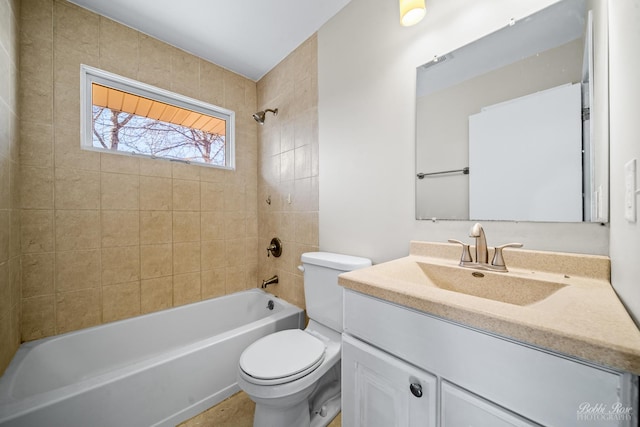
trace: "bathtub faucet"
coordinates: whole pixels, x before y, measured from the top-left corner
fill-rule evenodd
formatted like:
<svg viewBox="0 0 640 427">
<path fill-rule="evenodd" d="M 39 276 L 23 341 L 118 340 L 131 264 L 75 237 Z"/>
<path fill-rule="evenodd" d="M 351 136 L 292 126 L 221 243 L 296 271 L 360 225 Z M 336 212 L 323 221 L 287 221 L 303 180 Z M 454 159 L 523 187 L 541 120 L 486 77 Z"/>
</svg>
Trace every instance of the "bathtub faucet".
<svg viewBox="0 0 640 427">
<path fill-rule="evenodd" d="M 266 280 L 263 280 L 261 288 L 265 288 L 269 285 L 276 284 L 278 283 L 278 277 L 279 276 L 275 275 L 274 276 Z"/>
</svg>

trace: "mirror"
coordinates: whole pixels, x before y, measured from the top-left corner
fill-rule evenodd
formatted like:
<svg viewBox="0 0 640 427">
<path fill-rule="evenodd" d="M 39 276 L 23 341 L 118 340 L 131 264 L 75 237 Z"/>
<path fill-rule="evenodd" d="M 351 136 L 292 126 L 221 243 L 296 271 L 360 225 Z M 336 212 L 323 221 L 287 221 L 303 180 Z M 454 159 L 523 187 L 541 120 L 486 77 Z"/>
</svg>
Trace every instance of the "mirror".
<svg viewBox="0 0 640 427">
<path fill-rule="evenodd" d="M 416 105 L 416 219 L 436 219 L 571 222 L 591 221 L 604 222 L 608 221 L 608 53 L 606 2 L 595 0 L 562 0 L 532 15 L 510 23 L 503 28 L 455 51 L 439 56 L 417 68 Z"/>
</svg>

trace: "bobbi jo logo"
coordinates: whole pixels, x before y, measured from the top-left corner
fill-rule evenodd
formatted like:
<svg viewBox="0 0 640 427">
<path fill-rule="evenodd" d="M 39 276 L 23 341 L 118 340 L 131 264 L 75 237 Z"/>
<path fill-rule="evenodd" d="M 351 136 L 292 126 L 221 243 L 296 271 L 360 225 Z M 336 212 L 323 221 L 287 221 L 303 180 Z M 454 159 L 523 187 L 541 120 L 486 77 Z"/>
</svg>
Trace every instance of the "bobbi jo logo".
<svg viewBox="0 0 640 427">
<path fill-rule="evenodd" d="M 597 403 L 593 404 L 588 402 L 582 402 L 579 406 L 576 412 L 577 420 L 582 421 L 592 421 L 596 422 L 601 421 L 615 421 L 632 420 L 632 407 L 629 406 L 625 406 L 618 402 L 611 404 Z"/>
</svg>

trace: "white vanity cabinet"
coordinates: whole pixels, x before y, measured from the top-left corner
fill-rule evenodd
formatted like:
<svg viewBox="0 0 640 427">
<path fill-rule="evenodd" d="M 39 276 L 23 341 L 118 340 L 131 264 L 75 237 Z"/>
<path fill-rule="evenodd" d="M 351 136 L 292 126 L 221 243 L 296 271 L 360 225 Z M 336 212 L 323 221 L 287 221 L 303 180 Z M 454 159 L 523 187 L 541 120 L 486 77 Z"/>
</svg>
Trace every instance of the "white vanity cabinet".
<svg viewBox="0 0 640 427">
<path fill-rule="evenodd" d="M 570 426 L 627 427 L 637 426 L 638 396 L 637 377 L 590 364 L 479 331 L 408 308 L 346 289 L 345 296 L 342 372 L 343 426 L 348 427 L 395 426 L 489 427 L 510 426 Z M 415 385 L 420 385 L 421 397 L 414 396 Z"/>
<path fill-rule="evenodd" d="M 375 427 L 400 427 L 413 426 L 436 427 L 436 392 L 437 378 L 403 361 L 346 335 L 343 337 L 342 374 L 343 387 L 342 422 L 344 426 Z"/>
</svg>

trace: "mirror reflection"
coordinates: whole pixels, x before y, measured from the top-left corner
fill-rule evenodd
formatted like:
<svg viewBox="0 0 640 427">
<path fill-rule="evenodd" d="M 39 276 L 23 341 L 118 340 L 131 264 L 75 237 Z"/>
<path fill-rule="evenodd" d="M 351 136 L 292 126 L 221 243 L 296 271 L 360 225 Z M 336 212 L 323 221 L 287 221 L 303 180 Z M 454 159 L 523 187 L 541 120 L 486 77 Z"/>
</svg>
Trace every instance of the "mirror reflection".
<svg viewBox="0 0 640 427">
<path fill-rule="evenodd" d="M 572 222 L 608 220 L 608 109 L 606 17 L 605 1 L 564 0 L 551 6 L 457 50 L 437 57 L 417 69 L 416 102 L 416 219 L 500 220 Z"/>
</svg>

